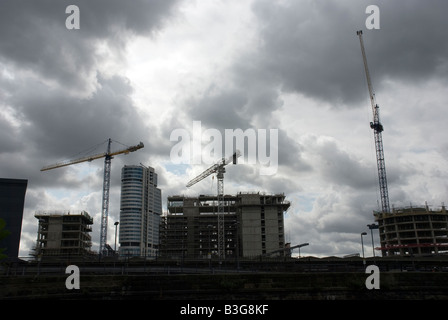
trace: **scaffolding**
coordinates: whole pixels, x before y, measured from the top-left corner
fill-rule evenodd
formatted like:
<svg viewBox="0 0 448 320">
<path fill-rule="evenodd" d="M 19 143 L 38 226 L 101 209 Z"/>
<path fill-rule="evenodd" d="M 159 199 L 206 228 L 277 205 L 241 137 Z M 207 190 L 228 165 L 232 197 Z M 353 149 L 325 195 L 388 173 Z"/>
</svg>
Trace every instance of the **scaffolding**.
<svg viewBox="0 0 448 320">
<path fill-rule="evenodd" d="M 392 208 L 392 212 L 388 213 L 384 212 L 374 212 L 375 219 L 379 224 L 380 247 L 375 249 L 381 250 L 383 256 L 406 255 L 433 255 L 448 251 L 448 214 L 444 205 L 438 209 L 432 209 L 426 204 L 422 206 L 410 206 L 406 207 Z"/>
<path fill-rule="evenodd" d="M 284 194 L 269 195 L 257 193 L 240 193 L 236 195 L 223 195 L 221 205 L 222 211 L 219 211 L 217 195 L 201 195 L 197 197 L 189 197 L 178 195 L 168 197 L 168 212 L 163 216 L 160 231 L 160 239 L 161 243 L 160 254 L 166 257 L 178 258 L 201 259 L 219 257 L 219 229 L 217 215 L 222 214 L 224 222 L 224 241 L 225 258 L 231 258 L 253 256 L 258 256 L 277 249 L 279 255 L 283 255 L 285 251 L 283 214 L 289 208 L 290 204 L 285 198 Z"/>
<path fill-rule="evenodd" d="M 39 220 L 36 245 L 31 254 L 38 258 L 53 256 L 84 256 L 93 254 L 91 250 L 92 244 L 91 236 L 93 219 L 86 211 L 37 211 L 34 216 Z"/>
</svg>

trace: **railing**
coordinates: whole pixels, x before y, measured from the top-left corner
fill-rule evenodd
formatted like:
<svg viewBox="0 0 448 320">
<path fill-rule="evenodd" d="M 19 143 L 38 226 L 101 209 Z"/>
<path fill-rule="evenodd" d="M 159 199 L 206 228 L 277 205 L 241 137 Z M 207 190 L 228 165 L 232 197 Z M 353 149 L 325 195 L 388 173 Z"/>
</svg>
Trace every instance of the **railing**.
<svg viewBox="0 0 448 320">
<path fill-rule="evenodd" d="M 80 215 L 85 216 L 85 217 L 93 222 L 93 218 L 84 210 L 39 210 L 35 212 L 35 217 L 44 216 L 49 216 L 47 217 L 53 216 L 57 216 Z"/>
</svg>

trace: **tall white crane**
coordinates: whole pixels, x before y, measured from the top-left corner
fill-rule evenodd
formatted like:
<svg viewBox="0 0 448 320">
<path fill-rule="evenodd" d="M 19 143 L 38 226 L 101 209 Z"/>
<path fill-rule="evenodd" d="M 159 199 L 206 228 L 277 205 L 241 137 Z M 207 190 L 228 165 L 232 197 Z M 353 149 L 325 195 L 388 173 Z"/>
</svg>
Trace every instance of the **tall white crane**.
<svg viewBox="0 0 448 320">
<path fill-rule="evenodd" d="M 376 151 L 377 165 L 379 181 L 380 193 L 381 198 L 382 212 L 388 213 L 390 210 L 387 181 L 385 163 L 383 146 L 382 137 L 383 126 L 380 121 L 379 114 L 379 107 L 375 101 L 375 95 L 371 81 L 364 46 L 362 35 L 362 31 L 357 31 L 357 34 L 359 37 L 367 82 L 372 110 L 373 114 L 373 122 L 370 122 L 370 126 L 374 131 L 374 135 Z"/>
<path fill-rule="evenodd" d="M 225 258 L 225 250 L 224 227 L 224 181 L 225 166 L 230 163 L 237 164 L 237 159 L 241 154 L 239 150 L 237 150 L 233 155 L 226 159 L 224 158 L 213 165 L 199 175 L 195 178 L 188 182 L 186 186 L 189 187 L 204 179 L 212 174 L 216 173 L 217 177 L 217 189 L 218 211 L 218 256 L 221 258 Z"/>
<path fill-rule="evenodd" d="M 110 173 L 111 171 L 111 161 L 115 155 L 122 154 L 127 154 L 138 150 L 144 147 L 143 143 L 141 141 L 138 145 L 125 148 L 117 151 L 111 152 L 111 146 L 112 140 L 109 138 L 106 152 L 93 155 L 65 161 L 43 167 L 40 171 L 45 171 L 70 165 L 88 161 L 89 162 L 101 158 L 105 158 L 103 182 L 102 207 L 101 223 L 100 242 L 99 253 L 104 256 L 107 252 L 106 246 L 107 236 L 107 230 L 109 206 Z"/>
</svg>

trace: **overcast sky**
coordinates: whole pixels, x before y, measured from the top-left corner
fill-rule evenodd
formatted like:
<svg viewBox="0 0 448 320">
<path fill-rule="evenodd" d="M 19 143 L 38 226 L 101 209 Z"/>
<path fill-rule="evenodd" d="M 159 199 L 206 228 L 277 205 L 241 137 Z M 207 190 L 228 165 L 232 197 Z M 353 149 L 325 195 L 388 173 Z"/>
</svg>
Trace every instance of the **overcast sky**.
<svg viewBox="0 0 448 320">
<path fill-rule="evenodd" d="M 369 229 L 365 226 L 374 222 L 373 211 L 379 208 L 379 193 L 373 133 L 369 125 L 372 115 L 357 31 L 362 29 L 372 81 L 384 126 L 383 141 L 391 207 L 428 204 L 437 208 L 447 201 L 448 177 L 447 105 L 448 53 L 447 20 L 448 2 L 441 0 L 360 1 L 290 0 L 199 0 L 195 1 L 47 0 L 0 0 L 0 177 L 28 179 L 20 252 L 21 257 L 28 255 L 37 238 L 37 221 L 34 216 L 37 210 L 85 209 L 94 217 L 93 236 L 95 251 L 99 244 L 102 186 L 104 161 L 100 160 L 41 172 L 42 166 L 92 153 L 105 152 L 107 138 L 114 139 L 113 150 L 144 142 L 145 148 L 113 159 L 108 235 L 108 243 L 114 243 L 114 222 L 119 219 L 120 179 L 122 166 L 142 163 L 156 169 L 166 212 L 166 197 L 178 194 L 216 194 L 216 181 L 209 177 L 187 190 L 186 183 L 207 168 L 209 164 L 174 164 L 169 155 L 176 142 L 169 139 L 174 129 L 183 129 L 192 134 L 193 121 L 201 121 L 202 129 L 278 130 L 278 169 L 274 175 L 261 175 L 259 163 L 228 166 L 224 181 L 225 193 L 250 192 L 284 193 L 292 205 L 285 215 L 286 240 L 293 245 L 307 242 L 311 245 L 301 249 L 301 255 L 338 256 L 361 252 L 360 233 Z M 76 4 L 80 11 L 80 29 L 66 29 L 66 7 Z M 380 29 L 366 29 L 366 7 L 376 4 L 380 11 Z M 373 255 L 370 236 L 364 240 L 366 256 Z M 380 244 L 375 232 L 375 247 Z"/>
</svg>

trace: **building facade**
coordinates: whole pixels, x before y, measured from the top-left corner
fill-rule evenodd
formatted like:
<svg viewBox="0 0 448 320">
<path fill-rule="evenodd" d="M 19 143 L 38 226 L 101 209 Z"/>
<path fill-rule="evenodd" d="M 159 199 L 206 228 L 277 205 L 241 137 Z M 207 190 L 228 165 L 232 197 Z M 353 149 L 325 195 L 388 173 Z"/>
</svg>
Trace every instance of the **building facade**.
<svg viewBox="0 0 448 320">
<path fill-rule="evenodd" d="M 0 219 L 2 219 L 6 222 L 5 229 L 10 234 L 0 241 L 0 248 L 5 249 L 2 253 L 10 259 L 14 259 L 18 258 L 20 244 L 22 225 L 25 197 L 28 181 L 23 179 L 10 179 L 0 178 Z"/>
<path fill-rule="evenodd" d="M 34 250 L 34 255 L 38 257 L 62 256 L 66 257 L 85 256 L 91 256 L 95 254 L 91 251 L 92 243 L 91 237 L 93 218 L 85 211 L 78 212 L 62 211 L 39 211 L 34 214 L 38 222 L 38 232 L 36 246 Z"/>
<path fill-rule="evenodd" d="M 122 167 L 122 175 L 120 209 L 119 238 L 119 255 L 122 257 L 140 257 L 153 258 L 158 255 L 159 241 L 159 233 L 160 219 L 162 212 L 161 190 L 157 186 L 157 175 L 152 167 L 132 165 Z"/>
<path fill-rule="evenodd" d="M 257 193 L 240 193 L 236 195 L 224 195 L 224 238 L 225 258 L 238 257 L 253 257 L 267 255 L 275 251 L 277 255 L 284 255 L 286 251 L 284 224 L 284 214 L 290 205 L 283 194 L 268 195 Z M 216 195 L 201 195 L 197 197 L 173 196 L 168 197 L 168 213 L 163 216 L 161 228 L 161 242 L 160 255 L 167 257 L 202 259 L 218 255 L 218 200 Z"/>
<path fill-rule="evenodd" d="M 439 254 L 443 252 L 448 252 L 448 214 L 444 205 L 438 210 L 431 209 L 427 205 L 418 207 L 393 208 L 391 213 L 374 212 L 375 220 L 378 222 L 382 256 L 407 255 L 430 255 Z"/>
</svg>

